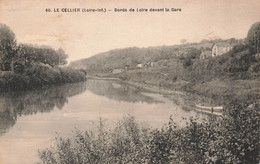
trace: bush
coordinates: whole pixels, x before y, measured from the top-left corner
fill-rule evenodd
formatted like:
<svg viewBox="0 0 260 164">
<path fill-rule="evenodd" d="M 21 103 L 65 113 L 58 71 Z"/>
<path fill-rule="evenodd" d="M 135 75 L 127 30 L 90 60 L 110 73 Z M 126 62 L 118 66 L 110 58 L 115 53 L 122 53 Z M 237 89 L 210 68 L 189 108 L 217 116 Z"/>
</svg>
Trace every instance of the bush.
<svg viewBox="0 0 260 164">
<path fill-rule="evenodd" d="M 148 137 L 147 137 L 149 129 L 142 128 L 135 122 L 132 116 L 124 118 L 121 122 L 118 122 L 115 128 L 111 131 L 105 129 L 104 125 L 104 121 L 100 120 L 98 128 L 96 134 L 92 131 L 80 132 L 76 131 L 73 138 L 56 137 L 56 142 L 55 147 L 39 151 L 39 156 L 43 163 L 69 163 L 67 164 L 76 163 L 141 163 L 147 163 L 148 157 L 149 156 L 148 151 Z"/>
<path fill-rule="evenodd" d="M 11 72 L 1 76 L 0 79 L 0 91 L 19 90 L 28 89 L 39 88 L 47 86 L 50 86 L 65 83 L 70 83 L 84 81 L 86 80 L 86 77 L 83 71 L 67 68 L 51 67 L 47 65 L 41 64 L 35 64 L 30 67 L 31 68 L 27 68 L 22 72 L 24 73 L 17 73 Z"/>
<path fill-rule="evenodd" d="M 69 68 L 59 68 L 59 70 L 61 74 L 62 81 L 67 83 L 78 82 L 86 80 L 86 75 L 82 71 Z"/>
<path fill-rule="evenodd" d="M 49 66 L 45 65 L 37 64 L 36 66 L 36 64 L 29 68 L 28 68 L 24 71 L 24 75 L 29 77 L 30 81 L 30 84 L 34 87 L 46 85 L 52 85 L 56 84 L 61 83 L 61 75 L 59 71 Z"/>
<path fill-rule="evenodd" d="M 10 72 L 0 77 L 0 90 L 17 90 L 22 89 L 27 87 L 28 78 L 26 77 L 21 76 L 23 75 L 12 73 L 14 72 Z"/>
</svg>

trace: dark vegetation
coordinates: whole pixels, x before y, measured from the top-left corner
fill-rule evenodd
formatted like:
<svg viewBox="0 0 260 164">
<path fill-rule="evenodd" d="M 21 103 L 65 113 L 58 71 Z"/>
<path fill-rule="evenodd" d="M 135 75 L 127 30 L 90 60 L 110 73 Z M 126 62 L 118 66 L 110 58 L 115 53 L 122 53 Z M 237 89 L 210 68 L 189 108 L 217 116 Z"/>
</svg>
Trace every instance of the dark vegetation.
<svg viewBox="0 0 260 164">
<path fill-rule="evenodd" d="M 210 47 L 210 43 L 205 43 L 199 44 L 195 43 L 193 44 L 182 45 L 168 46 L 158 47 L 140 48 L 134 47 L 130 48 L 120 49 L 113 50 L 99 54 L 89 58 L 73 62 L 69 65 L 72 67 L 79 68 L 86 68 L 90 75 L 101 74 L 107 74 L 112 73 L 113 69 L 119 69 L 119 68 L 123 69 L 127 66 L 131 70 L 136 69 L 137 64 L 145 64 L 149 62 L 155 62 L 156 64 L 161 61 L 170 60 L 174 60 L 178 61 L 183 58 L 187 56 L 191 56 L 193 58 L 198 58 L 200 53 L 200 49 L 201 48 L 197 49 L 198 46 L 206 47 Z"/>
<path fill-rule="evenodd" d="M 243 97 L 230 99 L 225 103 L 224 114 L 223 118 L 212 118 L 206 121 L 198 121 L 197 118 L 190 118 L 185 127 L 178 127 L 171 118 L 168 124 L 160 129 L 155 129 L 147 127 L 143 127 L 141 124 L 136 122 L 132 116 L 127 117 L 117 123 L 114 128 L 108 130 L 104 124 L 104 121 L 100 121 L 96 130 L 82 132 L 76 131 L 73 137 L 67 138 L 57 136 L 55 145 L 50 148 L 39 151 L 39 156 L 42 162 L 47 164 L 62 163 L 74 164 L 79 163 L 171 163 L 246 163 L 255 164 L 259 163 L 259 125 L 260 121 L 258 97 L 243 96 Z"/>
<path fill-rule="evenodd" d="M 3 91 L 29 89 L 40 87 L 53 85 L 57 84 L 66 83 L 77 82 L 85 80 L 85 72 L 69 68 L 61 67 L 67 63 L 67 55 L 62 49 L 54 50 L 52 47 L 42 46 L 43 47 L 21 44 L 16 43 L 15 35 L 7 25 L 0 24 L 0 90 Z"/>
<path fill-rule="evenodd" d="M 260 43 L 260 22 L 257 22 L 253 24 L 250 28 L 248 32 L 247 38 L 249 43 L 253 46 L 254 46 L 257 52 L 258 53 L 259 53 Z"/>
</svg>

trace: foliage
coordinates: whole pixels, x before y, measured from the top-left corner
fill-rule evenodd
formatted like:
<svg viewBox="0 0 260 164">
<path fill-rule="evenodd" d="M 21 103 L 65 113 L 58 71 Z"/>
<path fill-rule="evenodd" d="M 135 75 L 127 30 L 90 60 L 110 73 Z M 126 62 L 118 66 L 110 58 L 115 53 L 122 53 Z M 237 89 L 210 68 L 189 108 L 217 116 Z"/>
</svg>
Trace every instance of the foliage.
<svg viewBox="0 0 260 164">
<path fill-rule="evenodd" d="M 256 48 L 257 52 L 259 52 L 260 42 L 260 22 L 257 22 L 253 24 L 250 28 L 248 32 L 247 37 L 248 42 Z"/>
<path fill-rule="evenodd" d="M 4 25 L 5 24 L 0 24 L 0 70 L 9 71 L 11 70 L 11 63 L 13 58 L 14 58 L 16 51 L 16 42 L 15 35 L 8 26 Z"/>
<path fill-rule="evenodd" d="M 25 68 L 27 68 L 36 63 L 40 63 L 47 64 L 53 67 L 55 66 L 67 64 L 66 60 L 68 56 L 62 49 L 58 49 L 56 52 L 53 48 L 45 46 L 39 47 L 40 46 L 35 46 L 27 45 L 23 44 L 17 45 L 15 35 L 8 26 L 4 25 L 5 24 L 0 24 L 0 70 L 7 71 L 9 71 L 14 70 L 18 72 L 22 72 Z"/>
<path fill-rule="evenodd" d="M 259 131 L 260 119 L 258 97 L 252 100 L 250 96 L 239 98 L 235 98 L 226 103 L 223 118 L 212 118 L 202 121 L 195 118 L 190 118 L 185 127 L 178 127 L 174 122 L 171 117 L 169 123 L 160 129 L 156 129 L 146 128 L 137 123 L 131 115 L 118 122 L 114 128 L 110 130 L 106 129 L 103 121 L 100 121 L 96 131 L 90 131 L 82 132 L 78 131 L 74 133 L 74 137 L 68 138 L 60 137 L 56 137 L 56 142 L 53 147 L 39 151 L 39 157 L 43 163 L 135 163 L 248 163 L 253 164 L 259 162 Z"/>
<path fill-rule="evenodd" d="M 146 63 L 157 63 L 164 60 L 178 60 L 182 57 L 192 56 L 192 60 L 200 54 L 200 49 L 196 48 L 192 45 L 185 44 L 180 46 L 166 46 L 158 47 L 140 48 L 132 47 L 134 48 L 129 48 L 112 50 L 107 52 L 96 55 L 87 59 L 83 59 L 78 61 L 73 62 L 69 65 L 73 68 L 88 68 L 88 73 L 93 74 L 111 73 L 115 69 L 119 68 L 124 69 L 128 65 L 130 70 L 136 69 L 138 64 L 148 65 Z"/>
<path fill-rule="evenodd" d="M 183 44 L 187 42 L 187 40 L 185 39 L 181 39 L 180 43 L 181 42 Z"/>
<path fill-rule="evenodd" d="M 28 67 L 35 63 L 40 63 L 47 64 L 53 67 L 55 66 L 62 65 L 66 64 L 67 62 L 66 60 L 68 56 L 62 49 L 58 49 L 56 52 L 53 48 L 49 47 L 40 47 L 22 44 L 20 44 L 18 48 L 19 48 L 18 55 L 17 53 L 16 60 L 21 61 L 23 61 L 25 65 L 25 67 Z"/>
<path fill-rule="evenodd" d="M 259 96 L 253 96 L 247 95 L 243 97 L 238 97 L 232 98 L 232 101 L 230 103 L 226 102 L 225 115 L 221 123 L 220 132 L 222 132 L 223 137 L 222 139 L 223 143 L 222 147 L 223 151 L 221 155 L 221 161 L 227 161 L 233 163 L 259 163 L 259 150 L 260 146 L 259 144 L 260 120 Z M 226 151 L 230 156 L 224 156 Z"/>
<path fill-rule="evenodd" d="M 0 72 L 5 72 L 1 75 L 0 73 L 0 89 L 2 91 L 28 89 L 59 84 L 67 82 L 69 83 L 82 81 L 86 79 L 86 72 L 71 69 L 67 68 L 59 68 L 58 66 L 64 65 L 67 63 L 67 59 L 68 55 L 61 49 L 55 50 L 53 48 L 45 46 L 35 46 L 22 44 L 18 45 L 16 43 L 15 35 L 8 26 L 0 23 Z"/>
<path fill-rule="evenodd" d="M 20 90 L 29 89 L 40 88 L 42 87 L 55 85 L 65 83 L 69 83 L 78 82 L 86 80 L 86 78 L 85 74 L 81 71 L 68 68 L 62 68 L 56 67 L 54 68 L 47 65 L 41 64 L 35 64 L 31 67 L 25 69 L 22 74 L 18 74 L 13 72 L 10 72 L 4 75 L 0 75 L 0 90 L 3 91 Z"/>
<path fill-rule="evenodd" d="M 194 61 L 189 60 L 185 63 L 184 67 L 186 68 L 182 74 L 181 78 L 187 81 L 195 83 L 211 81 L 217 78 L 226 79 L 253 79 L 259 76 L 258 70 L 259 66 L 259 63 L 255 57 L 250 46 L 246 45 L 236 45 L 233 50 L 226 54 L 221 55 L 214 58 L 210 58 L 203 60 L 192 60 Z"/>
<path fill-rule="evenodd" d="M 117 123 L 116 127 L 112 130 L 107 130 L 104 126 L 104 121 L 100 120 L 99 124 L 96 131 L 88 131 L 84 132 L 76 131 L 73 138 L 56 137 L 56 142 L 55 147 L 39 151 L 40 158 L 43 163 L 66 163 L 70 164 L 75 163 L 146 163 L 148 159 L 145 157 L 149 156 L 148 147 L 146 147 L 148 144 L 148 133 L 149 129 L 140 127 L 135 121 L 133 117 L 130 116 L 125 118 L 121 121 Z"/>
<path fill-rule="evenodd" d="M 61 76 L 61 80 L 66 83 L 78 82 L 83 81 L 86 79 L 85 73 L 80 70 L 77 70 L 69 68 L 58 68 L 60 72 Z"/>
</svg>

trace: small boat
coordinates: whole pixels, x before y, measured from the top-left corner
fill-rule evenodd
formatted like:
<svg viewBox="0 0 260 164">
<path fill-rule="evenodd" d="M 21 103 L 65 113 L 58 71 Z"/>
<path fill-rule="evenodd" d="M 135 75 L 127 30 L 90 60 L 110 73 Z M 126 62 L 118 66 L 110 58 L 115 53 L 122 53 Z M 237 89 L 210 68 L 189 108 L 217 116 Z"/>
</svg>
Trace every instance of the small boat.
<svg viewBox="0 0 260 164">
<path fill-rule="evenodd" d="M 222 113 L 221 112 L 217 112 L 215 111 L 212 113 L 211 111 L 200 109 L 196 109 L 196 111 L 202 113 L 212 115 L 218 116 L 222 116 Z"/>
<path fill-rule="evenodd" d="M 204 106 L 196 104 L 196 107 L 203 109 L 206 109 L 211 110 L 213 107 L 213 110 L 221 110 L 224 108 L 221 106 Z"/>
<path fill-rule="evenodd" d="M 209 114 L 217 116 L 222 116 L 222 112 L 223 108 L 222 106 L 208 106 L 200 105 L 196 104 L 197 109 L 195 110 L 202 113 L 204 113 Z"/>
</svg>

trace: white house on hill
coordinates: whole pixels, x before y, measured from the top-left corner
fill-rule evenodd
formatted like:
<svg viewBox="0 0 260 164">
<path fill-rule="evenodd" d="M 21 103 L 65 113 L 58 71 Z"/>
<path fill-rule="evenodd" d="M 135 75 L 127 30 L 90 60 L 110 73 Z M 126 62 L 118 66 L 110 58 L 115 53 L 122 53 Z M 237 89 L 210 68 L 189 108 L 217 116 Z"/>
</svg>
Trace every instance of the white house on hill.
<svg viewBox="0 0 260 164">
<path fill-rule="evenodd" d="M 227 43 L 214 43 L 212 46 L 211 51 L 206 51 L 202 50 L 202 52 L 200 56 L 200 59 L 204 59 L 208 57 L 215 57 L 221 55 L 230 51 L 233 47 L 231 44 Z"/>
<path fill-rule="evenodd" d="M 229 52 L 233 47 L 231 44 L 227 43 L 214 43 L 212 46 L 212 57 L 218 56 L 223 54 Z"/>
</svg>

